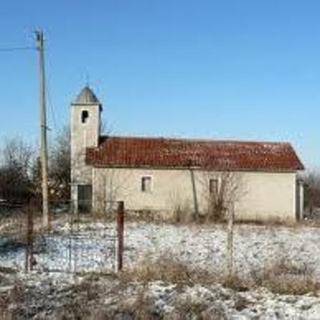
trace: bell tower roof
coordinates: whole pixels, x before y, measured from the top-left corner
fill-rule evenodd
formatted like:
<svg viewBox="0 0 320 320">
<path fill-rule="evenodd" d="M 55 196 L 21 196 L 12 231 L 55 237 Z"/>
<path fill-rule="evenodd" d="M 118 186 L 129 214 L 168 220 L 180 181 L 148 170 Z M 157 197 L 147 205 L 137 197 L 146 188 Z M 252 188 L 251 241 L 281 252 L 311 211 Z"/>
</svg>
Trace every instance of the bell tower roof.
<svg viewBox="0 0 320 320">
<path fill-rule="evenodd" d="M 98 99 L 92 90 L 89 86 L 85 86 L 78 95 L 73 103 L 75 105 L 97 105 L 97 104 L 101 105 L 100 101 Z"/>
</svg>

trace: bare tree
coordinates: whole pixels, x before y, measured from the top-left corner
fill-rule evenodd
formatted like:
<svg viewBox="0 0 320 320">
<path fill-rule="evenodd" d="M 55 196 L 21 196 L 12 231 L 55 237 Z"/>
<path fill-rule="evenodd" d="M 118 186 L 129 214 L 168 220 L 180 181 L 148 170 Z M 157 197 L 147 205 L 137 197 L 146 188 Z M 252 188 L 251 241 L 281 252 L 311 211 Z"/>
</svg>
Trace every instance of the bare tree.
<svg viewBox="0 0 320 320">
<path fill-rule="evenodd" d="M 71 156 L 70 151 L 70 130 L 69 126 L 64 126 L 58 133 L 52 145 L 50 153 L 50 161 L 49 184 L 50 192 L 51 196 L 57 200 L 68 200 L 70 197 L 70 177 L 71 165 L 70 160 Z"/>
<path fill-rule="evenodd" d="M 227 278 L 231 283 L 234 273 L 234 229 L 235 207 L 236 203 L 246 194 L 246 186 L 244 182 L 243 174 L 239 172 L 218 172 L 220 173 L 205 172 L 202 181 L 207 186 L 204 190 L 208 205 L 207 219 L 213 221 L 227 221 L 227 244 L 226 248 L 227 254 Z"/>
<path fill-rule="evenodd" d="M 41 184 L 42 180 L 41 169 L 41 165 L 40 156 L 37 156 L 35 160 L 33 161 L 31 169 L 31 173 L 32 191 L 33 195 L 37 196 L 35 197 L 41 198 L 42 189 Z"/>
<path fill-rule="evenodd" d="M 317 208 L 320 208 L 320 172 L 316 170 L 312 170 L 312 171 L 307 172 L 302 178 L 305 184 L 305 197 L 304 195 L 305 203 L 305 207 L 307 210 L 309 217 L 313 217 Z"/>
<path fill-rule="evenodd" d="M 128 181 L 131 175 L 130 171 L 126 171 L 122 172 L 113 168 L 109 168 L 105 172 L 105 180 L 106 200 L 105 198 L 106 204 L 106 209 L 107 213 L 111 213 L 115 210 L 115 206 L 119 200 L 125 200 L 123 199 L 119 199 L 120 195 L 123 197 L 129 195 L 130 191 L 129 184 L 128 186 Z"/>
<path fill-rule="evenodd" d="M 182 193 L 178 190 L 174 190 L 169 193 L 168 198 L 168 202 L 171 204 L 172 216 L 173 221 L 177 223 L 190 221 L 194 219 L 194 213 L 192 209 L 192 202 L 189 198 L 184 198 Z"/>
<path fill-rule="evenodd" d="M 24 202 L 32 192 L 31 175 L 31 170 L 33 159 L 33 148 L 22 139 L 18 137 L 7 139 L 6 138 L 2 153 L 0 172 L 0 196 L 11 201 L 15 201 Z"/>
<path fill-rule="evenodd" d="M 222 221 L 227 219 L 227 215 L 228 211 L 235 203 L 239 201 L 246 191 L 245 186 L 243 179 L 243 174 L 238 172 L 220 172 L 216 173 L 208 172 L 204 172 L 202 175 L 201 182 L 204 186 L 203 189 L 204 193 L 204 197 L 207 203 L 207 220 L 214 221 Z"/>
</svg>

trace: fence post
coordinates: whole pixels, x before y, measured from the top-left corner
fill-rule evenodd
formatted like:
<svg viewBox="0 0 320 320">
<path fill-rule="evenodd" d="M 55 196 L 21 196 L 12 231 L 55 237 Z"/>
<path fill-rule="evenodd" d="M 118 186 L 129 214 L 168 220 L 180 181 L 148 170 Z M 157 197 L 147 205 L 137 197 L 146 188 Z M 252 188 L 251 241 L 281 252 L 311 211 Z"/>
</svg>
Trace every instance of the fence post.
<svg viewBox="0 0 320 320">
<path fill-rule="evenodd" d="M 33 255 L 33 226 L 33 210 L 35 210 L 35 202 L 32 198 L 28 203 L 27 210 L 27 224 L 26 233 L 27 231 L 26 238 L 26 251 L 25 270 L 26 272 L 34 270 L 33 269 L 34 260 Z"/>
<path fill-rule="evenodd" d="M 234 205 L 232 202 L 232 204 L 228 209 L 228 221 L 227 234 L 228 232 L 227 239 L 227 257 L 228 263 L 227 261 L 228 277 L 228 281 L 232 282 L 234 274 L 234 259 L 233 255 L 234 255 L 233 249 L 234 251 L 233 245 L 234 245 L 233 241 L 234 233 Z"/>
<path fill-rule="evenodd" d="M 122 201 L 118 201 L 117 214 L 117 237 L 118 241 L 117 256 L 117 271 L 121 271 L 123 267 L 123 260 L 124 240 L 124 202 Z"/>
</svg>

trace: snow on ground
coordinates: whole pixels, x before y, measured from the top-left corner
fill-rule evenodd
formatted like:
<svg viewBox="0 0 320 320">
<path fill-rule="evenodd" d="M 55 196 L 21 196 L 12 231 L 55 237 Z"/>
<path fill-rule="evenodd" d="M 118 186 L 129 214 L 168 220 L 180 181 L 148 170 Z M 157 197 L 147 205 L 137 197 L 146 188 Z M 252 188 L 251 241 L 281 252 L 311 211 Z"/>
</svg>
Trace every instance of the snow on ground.
<svg viewBox="0 0 320 320">
<path fill-rule="evenodd" d="M 36 264 L 34 272 L 27 275 L 20 273 L 14 276 L 15 280 L 22 281 L 27 288 L 29 301 L 11 307 L 22 315 L 16 319 L 30 319 L 41 310 L 43 317 L 33 319 L 59 319 L 56 312 L 68 303 L 72 304 L 75 300 L 89 308 L 91 302 L 94 309 L 98 304 L 108 315 L 123 307 L 123 301 L 135 303 L 139 299 L 140 285 L 136 283 L 119 286 L 118 279 L 98 279 L 95 289 L 99 292 L 90 298 L 85 290 L 74 291 L 74 281 L 82 283 L 81 277 L 75 277 L 68 271 L 96 271 L 114 268 L 116 225 L 112 223 L 87 223 L 75 224 L 71 228 L 68 223 L 57 225 L 52 233 L 36 237 L 34 245 Z M 189 310 L 190 314 L 196 309 L 208 314 L 218 314 L 217 319 L 320 319 L 320 298 L 311 295 L 295 296 L 274 294 L 263 288 L 241 292 L 237 292 L 218 285 L 197 285 L 179 287 L 174 284 L 152 281 L 144 289 L 151 301 L 153 313 L 159 315 L 158 319 L 180 312 L 184 305 L 193 305 L 195 309 Z M 134 267 L 146 259 L 155 260 L 164 256 L 181 261 L 195 270 L 199 268 L 218 273 L 226 272 L 226 241 L 227 237 L 224 225 L 182 225 L 156 224 L 140 222 L 127 222 L 125 226 L 125 242 L 124 263 L 125 267 Z M 314 271 L 315 279 L 320 280 L 320 229 L 302 226 L 292 228 L 279 226 L 236 225 L 234 238 L 236 271 L 243 275 L 250 275 L 252 271 L 261 271 L 264 267 L 284 259 L 305 266 Z M 0 251 L 0 267 L 11 267 L 23 270 L 25 259 L 25 247 L 10 243 L 9 239 L 2 237 Z M 12 288 L 12 282 L 2 282 L 0 275 L 0 303 L 2 293 Z M 116 319 L 135 319 L 127 315 Z M 92 319 L 88 316 L 82 319 Z"/>
<path fill-rule="evenodd" d="M 176 319 L 243 320 L 278 320 L 318 320 L 320 312 L 320 299 L 310 295 L 301 296 L 283 295 L 274 294 L 263 288 L 242 292 L 238 292 L 220 285 L 178 285 L 156 281 L 143 285 L 136 283 L 123 284 L 113 277 L 85 278 L 76 285 L 72 283 L 72 276 L 65 276 L 61 277 L 53 273 L 46 275 L 30 274 L 24 281 L 25 290 L 18 300 L 10 304 L 9 309 L 13 317 L 1 318 L 1 305 L 0 309 L 0 319 L 12 319 L 19 320 L 42 319 L 51 320 L 84 319 L 88 320 L 99 319 L 116 319 L 121 320 L 148 319 L 163 319 L 172 320 Z M 0 289 L 0 299 L 2 294 Z"/>
<path fill-rule="evenodd" d="M 155 224 L 139 222 L 128 222 L 125 226 L 125 242 L 124 263 L 125 267 L 132 267 L 147 257 L 154 260 L 162 256 L 171 256 L 180 260 L 192 268 L 200 268 L 215 272 L 225 271 L 226 257 L 226 234 L 224 225 L 183 225 Z M 114 223 L 100 223 L 73 224 L 72 231 L 68 223 L 57 227 L 53 233 L 36 238 L 34 246 L 35 253 L 34 255 L 37 262 L 36 269 L 40 270 L 79 271 L 94 271 L 104 269 L 114 269 L 114 262 L 116 243 L 116 227 Z M 236 270 L 242 274 L 261 270 L 266 266 L 274 263 L 283 258 L 299 264 L 307 264 L 309 268 L 313 270 L 316 278 L 320 280 L 320 228 L 302 227 L 291 228 L 276 226 L 235 225 L 234 248 Z M 23 268 L 25 261 L 25 250 L 23 246 L 16 247 L 8 245 L 0 249 L 0 266 Z"/>
<path fill-rule="evenodd" d="M 225 225 L 216 225 L 202 226 L 194 225 L 188 226 L 134 224 L 127 226 L 126 239 L 127 248 L 126 257 L 126 263 L 131 265 L 148 253 L 151 258 L 168 254 L 196 268 L 202 268 L 219 272 L 225 270 L 226 256 L 226 243 L 227 237 Z M 234 246 L 236 269 L 242 273 L 260 269 L 269 264 L 279 261 L 282 257 L 298 263 L 307 263 L 310 267 L 315 269 L 316 275 L 320 278 L 320 233 L 318 228 L 298 228 L 270 227 L 246 225 L 238 225 L 235 227 Z"/>
</svg>

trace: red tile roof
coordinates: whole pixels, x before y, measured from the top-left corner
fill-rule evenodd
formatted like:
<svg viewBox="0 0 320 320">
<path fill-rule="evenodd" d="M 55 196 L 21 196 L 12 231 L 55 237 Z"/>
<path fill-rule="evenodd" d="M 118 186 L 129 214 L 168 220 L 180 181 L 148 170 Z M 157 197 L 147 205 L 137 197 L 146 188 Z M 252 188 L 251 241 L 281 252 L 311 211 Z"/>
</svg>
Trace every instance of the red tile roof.
<svg viewBox="0 0 320 320">
<path fill-rule="evenodd" d="M 131 137 L 101 137 L 98 148 L 87 148 L 86 155 L 86 163 L 98 167 L 143 167 L 166 168 L 197 168 L 221 171 L 228 170 L 275 171 L 290 171 L 303 170 L 304 168 L 291 145 L 287 143 L 251 142 L 200 140 Z"/>
</svg>

